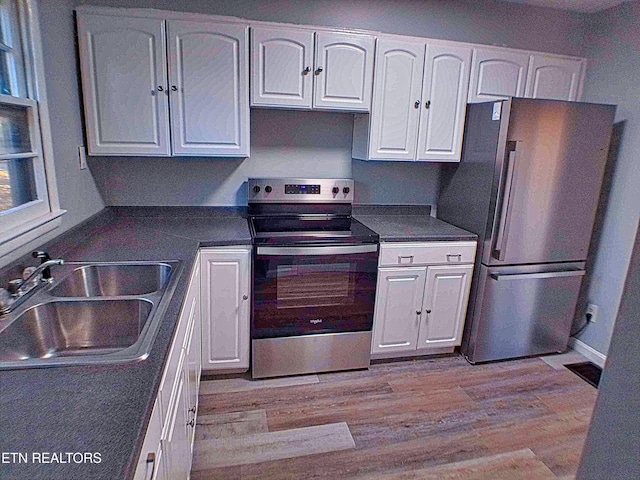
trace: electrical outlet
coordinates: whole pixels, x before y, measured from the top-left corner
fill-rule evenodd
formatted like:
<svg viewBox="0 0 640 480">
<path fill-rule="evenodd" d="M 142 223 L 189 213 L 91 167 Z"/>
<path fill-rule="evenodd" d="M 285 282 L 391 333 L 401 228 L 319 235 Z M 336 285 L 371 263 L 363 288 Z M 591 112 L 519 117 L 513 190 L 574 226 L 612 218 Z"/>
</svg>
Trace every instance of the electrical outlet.
<svg viewBox="0 0 640 480">
<path fill-rule="evenodd" d="M 597 318 L 598 310 L 598 306 L 594 304 L 588 304 L 586 309 L 585 312 L 585 316 L 587 316 L 587 320 L 590 322 L 595 323 Z"/>
<path fill-rule="evenodd" d="M 80 169 L 87 169 L 86 150 L 84 145 L 82 145 L 78 147 L 78 152 L 80 165 Z"/>
</svg>

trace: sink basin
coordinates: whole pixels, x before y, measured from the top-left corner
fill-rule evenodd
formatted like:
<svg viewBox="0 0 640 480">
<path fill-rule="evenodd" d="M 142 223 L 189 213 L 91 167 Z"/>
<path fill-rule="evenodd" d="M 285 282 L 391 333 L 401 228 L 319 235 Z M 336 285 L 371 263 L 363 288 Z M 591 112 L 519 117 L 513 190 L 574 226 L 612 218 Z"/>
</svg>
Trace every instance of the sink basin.
<svg viewBox="0 0 640 480">
<path fill-rule="evenodd" d="M 137 341 L 148 319 L 153 306 L 152 302 L 142 299 L 126 300 L 54 301 L 37 305 L 25 311 L 6 329 L 0 333 L 0 361 L 12 361 L 38 358 L 67 357 L 91 354 L 106 354 L 129 347 Z"/>
<path fill-rule="evenodd" d="M 13 369 L 97 364 L 102 365 L 122 363 L 146 359 L 149 354 L 182 270 L 181 261 L 162 262 L 68 262 L 52 271 L 57 280 L 52 285 L 37 291 L 11 313 L 0 316 L 0 369 Z"/>
<path fill-rule="evenodd" d="M 171 266 L 164 263 L 145 264 L 141 263 L 132 263 L 128 264 L 98 264 L 88 265 L 77 268 L 50 290 L 51 295 L 57 297 L 96 297 L 144 295 L 161 290 L 169 280 L 171 272 Z"/>
</svg>

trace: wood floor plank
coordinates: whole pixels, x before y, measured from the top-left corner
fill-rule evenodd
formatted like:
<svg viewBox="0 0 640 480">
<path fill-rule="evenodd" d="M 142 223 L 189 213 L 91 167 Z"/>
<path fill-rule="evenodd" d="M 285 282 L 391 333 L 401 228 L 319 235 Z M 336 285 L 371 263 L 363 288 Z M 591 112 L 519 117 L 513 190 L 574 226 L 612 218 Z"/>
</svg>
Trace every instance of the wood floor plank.
<svg viewBox="0 0 640 480">
<path fill-rule="evenodd" d="M 352 396 L 348 396 L 336 399 L 332 398 L 324 398 L 317 401 L 302 402 L 296 405 L 289 405 L 266 409 L 269 429 L 274 430 L 341 421 L 349 422 L 388 415 L 403 413 L 409 413 L 418 414 L 426 412 L 441 412 L 449 409 L 466 407 L 473 408 L 474 403 L 460 387 L 448 390 L 433 392 L 429 395 L 410 392 L 403 392 L 399 393 L 387 392 L 373 395 L 363 398 Z"/>
<path fill-rule="evenodd" d="M 575 476 L 577 471 L 585 441 L 584 435 L 578 435 L 559 443 L 532 447 L 532 450 L 539 459 L 547 465 L 552 472 L 558 476 Z"/>
<path fill-rule="evenodd" d="M 199 415 L 197 421 L 195 436 L 197 441 L 204 440 L 222 438 L 266 432 L 268 431 L 267 424 L 266 410 L 251 410 L 248 411 L 209 415 Z"/>
<path fill-rule="evenodd" d="M 319 383 L 318 375 L 306 375 L 287 377 L 258 380 L 252 380 L 249 375 L 235 378 L 208 380 L 201 381 L 199 393 L 202 395 L 224 393 L 252 391 L 265 388 L 276 388 Z"/>
<path fill-rule="evenodd" d="M 283 408 L 292 405 L 302 405 L 320 401 L 337 402 L 344 398 L 352 398 L 360 401 L 377 394 L 392 393 L 391 387 L 386 383 L 375 379 L 355 379 L 351 382 L 339 382 L 328 384 L 318 384 L 260 389 L 252 391 L 248 394 L 244 392 L 232 392 L 220 394 L 210 394 L 206 392 L 200 395 L 199 410 L 206 414 L 213 413 L 225 413 L 246 410 L 262 409 L 268 407 L 272 409 Z"/>
<path fill-rule="evenodd" d="M 555 479 L 555 475 L 547 467 L 544 463 L 539 460 L 531 450 L 526 449 L 517 451 L 448 464 L 440 466 L 405 472 L 372 476 L 366 477 L 371 480 L 506 480 Z"/>
<path fill-rule="evenodd" d="M 564 414 L 555 414 L 550 416 L 515 422 L 495 427 L 482 428 L 477 430 L 485 444 L 492 452 L 497 453 L 526 448 L 532 448 L 548 445 L 555 445 L 574 438 L 586 438 L 592 409 L 587 409 Z"/>
<path fill-rule="evenodd" d="M 321 455 L 314 455 L 241 466 L 242 480 L 268 480 L 272 479 L 285 480 L 328 480 L 345 479 L 360 476 L 367 478 L 379 473 L 404 471 L 489 455 L 489 450 L 481 444 L 477 434 L 464 434 L 442 437 L 433 437 L 398 443 L 378 448 L 348 450 Z"/>
<path fill-rule="evenodd" d="M 531 394 L 554 393 L 564 392 L 583 386 L 580 382 L 575 382 L 577 377 L 567 370 L 555 370 L 545 365 L 544 370 L 535 373 L 520 375 L 514 375 L 510 378 L 493 381 L 470 387 L 464 387 L 465 392 L 472 398 L 479 401 L 484 400 Z"/>
<path fill-rule="evenodd" d="M 259 433 L 250 435 L 204 440 L 197 443 L 194 453 L 193 471 L 263 462 L 272 460 L 310 455 L 354 448 L 355 444 L 346 423 L 330 424 L 276 432 Z"/>
<path fill-rule="evenodd" d="M 483 386 L 489 384 L 495 384 L 501 381 L 511 381 L 515 378 L 533 374 L 546 375 L 549 371 L 547 367 L 540 363 L 522 363 L 518 362 L 512 365 L 506 366 L 498 364 L 493 364 L 457 367 L 455 370 L 427 370 L 419 372 L 415 372 L 411 375 L 396 376 L 387 381 L 395 391 L 431 391 L 439 389 L 453 388 L 457 386 L 466 387 Z"/>
<path fill-rule="evenodd" d="M 541 393 L 536 394 L 536 397 L 540 399 L 548 408 L 557 413 L 569 412 L 578 409 L 582 409 L 590 406 L 594 408 L 598 390 L 585 382 L 580 386 L 569 391 Z"/>
</svg>

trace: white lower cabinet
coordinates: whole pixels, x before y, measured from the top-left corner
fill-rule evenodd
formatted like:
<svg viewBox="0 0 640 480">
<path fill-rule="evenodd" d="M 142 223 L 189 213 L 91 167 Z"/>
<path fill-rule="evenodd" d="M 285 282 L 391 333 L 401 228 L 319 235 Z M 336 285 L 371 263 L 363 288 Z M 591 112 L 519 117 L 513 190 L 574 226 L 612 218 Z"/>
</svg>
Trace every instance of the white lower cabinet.
<svg viewBox="0 0 640 480">
<path fill-rule="evenodd" d="M 202 370 L 228 373 L 242 372 L 249 369 L 250 340 L 249 335 L 250 305 L 251 247 L 222 247 L 201 249 L 200 258 L 202 274 L 201 279 L 202 319 Z"/>
<path fill-rule="evenodd" d="M 187 480 L 190 473 L 197 409 L 197 403 L 201 362 L 200 347 L 201 343 L 200 310 L 200 264 L 196 261 L 172 342 L 166 361 L 159 389 L 134 475 L 134 480 Z"/>
<path fill-rule="evenodd" d="M 372 352 L 373 358 L 379 358 L 418 354 L 439 353 L 450 351 L 461 343 L 473 269 L 473 260 L 476 246 L 475 242 L 434 242 L 423 244 L 401 244 L 381 245 L 380 261 L 374 318 Z"/>
</svg>

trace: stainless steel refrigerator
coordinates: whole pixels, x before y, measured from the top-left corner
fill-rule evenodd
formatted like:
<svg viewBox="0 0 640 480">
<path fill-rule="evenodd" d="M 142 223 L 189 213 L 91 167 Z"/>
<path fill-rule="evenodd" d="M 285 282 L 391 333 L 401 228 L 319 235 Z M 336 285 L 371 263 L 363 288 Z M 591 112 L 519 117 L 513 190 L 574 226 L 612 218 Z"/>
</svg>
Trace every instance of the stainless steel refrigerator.
<svg viewBox="0 0 640 480">
<path fill-rule="evenodd" d="M 514 98 L 506 101 L 468 105 L 461 162 L 453 172 L 445 170 L 437 211 L 437 217 L 477 234 L 479 239 L 475 268 L 461 351 L 471 363 L 565 351 L 567 346 L 592 233 L 607 157 L 615 111 L 615 106 L 559 101 Z"/>
</svg>

